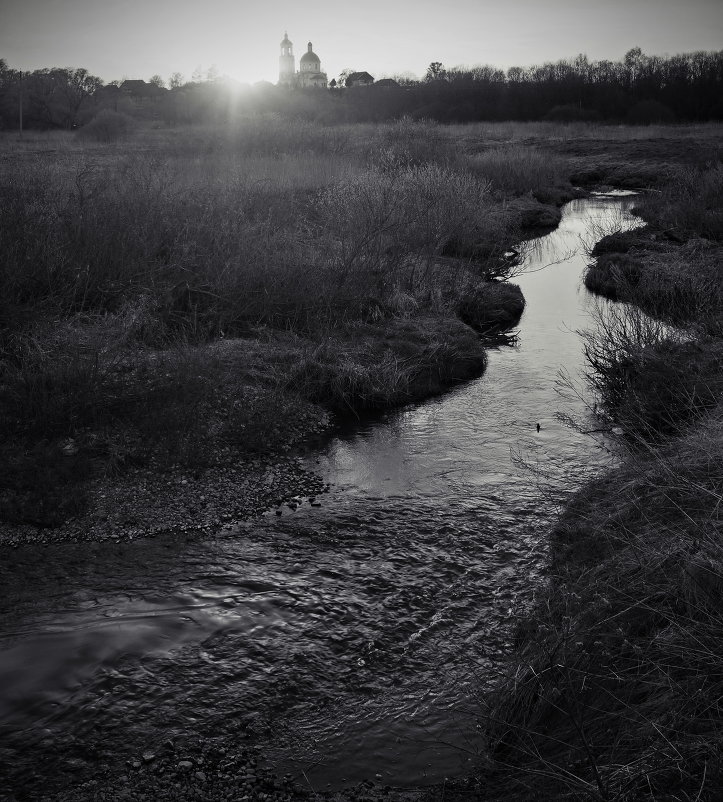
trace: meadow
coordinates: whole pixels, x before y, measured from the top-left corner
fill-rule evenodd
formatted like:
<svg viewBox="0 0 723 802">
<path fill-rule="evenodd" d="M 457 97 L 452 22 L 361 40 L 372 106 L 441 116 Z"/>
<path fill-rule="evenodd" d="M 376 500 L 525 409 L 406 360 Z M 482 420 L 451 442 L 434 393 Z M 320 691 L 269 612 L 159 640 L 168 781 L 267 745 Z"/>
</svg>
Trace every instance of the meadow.
<svg viewBox="0 0 723 802">
<path fill-rule="evenodd" d="M 459 130 L 408 120 L 387 124 L 331 127 L 256 115 L 227 126 L 156 129 L 104 111 L 80 131 L 5 135 L 2 142 L 1 317 L 0 343 L 2 458 L 0 517 L 11 522 L 53 527 L 84 510 L 86 482 L 142 466 L 157 471 L 204 466 L 260 452 L 287 451 L 322 424 L 328 409 L 340 415 L 403 404 L 483 371 L 486 357 L 480 333 L 492 335 L 515 325 L 525 305 L 519 289 L 505 280 L 514 275 L 515 259 L 507 250 L 526 235 L 557 224 L 559 208 L 535 199 L 532 192 L 552 187 L 564 198 L 572 195 L 563 162 L 532 149 L 494 142 L 486 152 L 468 148 Z"/>
<path fill-rule="evenodd" d="M 0 231 L 0 518 L 47 528 L 84 513 L 88 482 L 107 483 L 132 469 L 176 474 L 262 454 L 286 453 L 324 425 L 328 414 L 351 415 L 423 398 L 485 370 L 485 338 L 513 328 L 525 305 L 513 280 L 517 264 L 510 247 L 557 224 L 560 205 L 586 189 L 608 187 L 646 189 L 637 207 L 648 226 L 630 233 L 602 232 L 584 283 L 592 290 L 625 302 L 588 335 L 589 389 L 602 427 L 617 430 L 621 465 L 576 494 L 551 531 L 550 581 L 519 624 L 518 647 L 496 692 L 485 699 L 488 759 L 461 792 L 489 799 L 712 800 L 723 782 L 721 692 L 723 609 L 723 462 L 720 125 L 626 127 L 582 124 L 504 123 L 444 126 L 422 121 L 332 126 L 257 115 L 226 126 L 156 129 L 109 118 L 84 131 L 0 137 L 2 220 Z"/>
</svg>

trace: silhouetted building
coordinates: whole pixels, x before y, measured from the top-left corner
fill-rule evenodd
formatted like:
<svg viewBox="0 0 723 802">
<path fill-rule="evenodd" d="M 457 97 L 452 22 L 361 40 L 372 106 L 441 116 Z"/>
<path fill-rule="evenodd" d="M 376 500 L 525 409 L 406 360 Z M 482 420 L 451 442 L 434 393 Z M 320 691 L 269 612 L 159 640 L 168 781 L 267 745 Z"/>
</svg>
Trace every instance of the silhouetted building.
<svg viewBox="0 0 723 802">
<path fill-rule="evenodd" d="M 293 53 L 293 44 L 289 39 L 286 31 L 284 37 L 280 45 L 281 51 L 279 62 L 279 84 L 293 86 L 295 75 L 295 59 Z"/>
<path fill-rule="evenodd" d="M 311 42 L 309 42 L 307 51 L 300 59 L 300 70 L 295 71 L 295 58 L 293 52 L 293 44 L 286 33 L 280 45 L 281 49 L 279 61 L 279 84 L 291 87 L 308 88 L 306 87 L 326 88 L 328 83 L 327 76 L 321 69 L 321 63 L 319 58 L 313 51 Z"/>
<path fill-rule="evenodd" d="M 138 104 L 152 103 L 158 100 L 159 97 L 165 94 L 168 90 L 143 80 L 124 80 L 120 87 L 121 92 L 135 103 Z"/>
<path fill-rule="evenodd" d="M 368 86 L 374 83 L 374 78 L 366 70 L 361 72 L 354 72 L 348 75 L 345 82 L 347 87 L 362 86 Z"/>
</svg>

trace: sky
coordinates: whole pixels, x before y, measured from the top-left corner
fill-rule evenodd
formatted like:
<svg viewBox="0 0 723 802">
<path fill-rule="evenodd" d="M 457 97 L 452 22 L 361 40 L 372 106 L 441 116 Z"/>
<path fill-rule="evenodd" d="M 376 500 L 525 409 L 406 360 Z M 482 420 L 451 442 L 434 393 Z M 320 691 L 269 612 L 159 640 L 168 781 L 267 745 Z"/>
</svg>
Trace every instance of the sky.
<svg viewBox="0 0 723 802">
<path fill-rule="evenodd" d="M 638 45 L 645 53 L 660 55 L 694 51 L 723 49 L 723 0 L 447 0 L 364 0 L 346 3 L 335 0 L 258 0 L 0 0 L 0 55 L 13 69 L 32 70 L 44 67 L 84 67 L 107 82 L 114 79 L 164 77 L 178 71 L 189 81 L 195 71 L 215 67 L 220 73 L 245 82 L 277 81 L 280 41 L 287 30 L 298 63 L 310 40 L 330 80 L 346 68 L 368 71 L 376 78 L 400 74 L 423 76 L 430 61 L 441 61 L 446 67 L 491 64 L 499 67 L 524 66 L 586 54 L 591 59 L 620 60 L 629 49 Z"/>
</svg>

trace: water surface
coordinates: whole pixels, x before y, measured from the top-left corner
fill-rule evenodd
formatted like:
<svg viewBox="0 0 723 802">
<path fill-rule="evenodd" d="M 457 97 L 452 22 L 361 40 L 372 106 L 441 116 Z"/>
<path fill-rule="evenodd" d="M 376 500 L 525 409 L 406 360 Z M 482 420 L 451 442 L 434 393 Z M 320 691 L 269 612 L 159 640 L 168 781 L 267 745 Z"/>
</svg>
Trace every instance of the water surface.
<svg viewBox="0 0 723 802">
<path fill-rule="evenodd" d="M 343 431 L 309 462 L 334 485 L 320 509 L 305 505 L 279 518 L 272 514 L 216 537 L 147 540 L 130 544 L 68 544 L 47 548 L 40 559 L 35 549 L 5 551 L 0 569 L 4 592 L 0 608 L 0 761 L 9 787 L 70 783 L 91 765 L 127 759 L 176 733 L 191 732 L 222 739 L 252 738 L 278 772 L 304 776 L 315 788 L 340 787 L 371 777 L 394 786 L 416 786 L 465 773 L 479 755 L 480 694 L 493 681 L 510 646 L 511 625 L 545 568 L 545 533 L 564 495 L 610 457 L 595 440 L 559 423 L 560 412 L 586 420 L 583 402 L 555 391 L 561 368 L 576 376 L 583 367 L 579 329 L 589 327 L 595 302 L 581 284 L 585 240 L 617 217 L 632 226 L 625 198 L 600 197 L 567 204 L 559 230 L 537 241 L 519 281 L 527 301 L 517 346 L 492 349 L 486 375 L 433 400 L 394 412 Z"/>
</svg>

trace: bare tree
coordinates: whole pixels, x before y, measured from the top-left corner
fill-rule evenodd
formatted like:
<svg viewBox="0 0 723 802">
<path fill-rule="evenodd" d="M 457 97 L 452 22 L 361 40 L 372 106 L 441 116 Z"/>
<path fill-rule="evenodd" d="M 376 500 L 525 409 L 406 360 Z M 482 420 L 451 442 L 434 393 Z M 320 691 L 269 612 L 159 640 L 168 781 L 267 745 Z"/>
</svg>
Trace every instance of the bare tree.
<svg viewBox="0 0 723 802">
<path fill-rule="evenodd" d="M 447 76 L 447 72 L 442 63 L 440 62 L 431 62 L 427 70 L 424 80 L 430 82 L 438 80 L 446 80 Z"/>
<path fill-rule="evenodd" d="M 179 88 L 184 85 L 185 81 L 184 76 L 179 72 L 177 71 L 172 73 L 169 79 L 168 84 L 170 89 L 174 89 Z"/>
<path fill-rule="evenodd" d="M 340 73 L 337 79 L 337 86 L 343 87 L 347 85 L 346 82 L 349 76 L 356 71 L 351 68 L 344 68 Z"/>
<path fill-rule="evenodd" d="M 99 78 L 90 74 L 86 68 L 78 68 L 74 70 L 68 69 L 58 70 L 57 74 L 59 78 L 59 94 L 65 99 L 66 113 L 65 125 L 69 128 L 77 125 L 79 113 L 84 105 L 90 103 L 93 93 L 99 88 L 103 86 L 103 81 Z"/>
<path fill-rule="evenodd" d="M 149 83 L 159 88 L 165 88 L 165 83 L 163 78 L 159 74 L 155 74 L 149 79 Z"/>
</svg>

